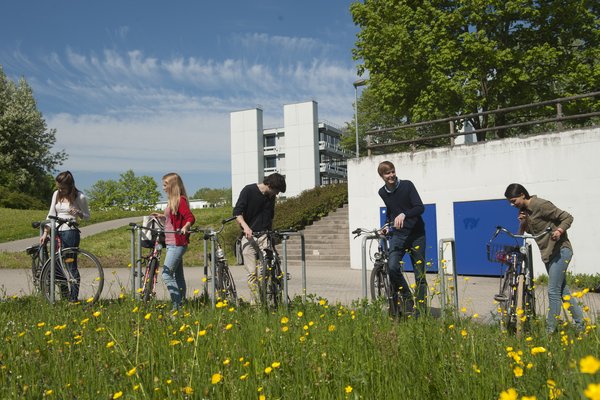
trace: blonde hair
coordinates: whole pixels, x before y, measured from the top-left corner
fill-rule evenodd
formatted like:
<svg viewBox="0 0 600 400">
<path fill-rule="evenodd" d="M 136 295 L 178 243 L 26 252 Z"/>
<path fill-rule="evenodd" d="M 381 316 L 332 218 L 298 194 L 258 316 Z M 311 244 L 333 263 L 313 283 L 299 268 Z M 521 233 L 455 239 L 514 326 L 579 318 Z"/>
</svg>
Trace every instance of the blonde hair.
<svg viewBox="0 0 600 400">
<path fill-rule="evenodd" d="M 187 198 L 186 191 L 182 180 L 180 176 L 176 173 L 169 173 L 164 175 L 162 179 L 165 184 L 166 182 L 166 190 L 168 198 L 168 206 L 172 214 L 177 214 L 179 206 L 181 196 Z"/>
</svg>

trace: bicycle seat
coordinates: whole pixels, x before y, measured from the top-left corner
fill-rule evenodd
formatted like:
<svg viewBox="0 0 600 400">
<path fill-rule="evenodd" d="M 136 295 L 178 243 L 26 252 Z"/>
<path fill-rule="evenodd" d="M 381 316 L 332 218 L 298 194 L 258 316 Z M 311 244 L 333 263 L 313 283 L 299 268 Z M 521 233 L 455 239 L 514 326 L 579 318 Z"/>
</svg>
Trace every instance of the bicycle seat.
<svg viewBox="0 0 600 400">
<path fill-rule="evenodd" d="M 508 297 L 506 295 L 502 294 L 495 294 L 493 299 L 499 302 L 504 302 L 508 301 Z"/>
</svg>

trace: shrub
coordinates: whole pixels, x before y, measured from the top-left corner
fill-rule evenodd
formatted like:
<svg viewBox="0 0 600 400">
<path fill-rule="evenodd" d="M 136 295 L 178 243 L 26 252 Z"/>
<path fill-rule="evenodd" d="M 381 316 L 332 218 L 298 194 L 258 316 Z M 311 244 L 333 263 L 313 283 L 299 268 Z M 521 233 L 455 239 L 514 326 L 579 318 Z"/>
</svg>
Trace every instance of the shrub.
<svg viewBox="0 0 600 400">
<path fill-rule="evenodd" d="M 47 208 L 46 204 L 40 200 L 26 194 L 12 191 L 5 187 L 0 186 L 0 207 L 15 209 L 37 210 Z"/>
</svg>

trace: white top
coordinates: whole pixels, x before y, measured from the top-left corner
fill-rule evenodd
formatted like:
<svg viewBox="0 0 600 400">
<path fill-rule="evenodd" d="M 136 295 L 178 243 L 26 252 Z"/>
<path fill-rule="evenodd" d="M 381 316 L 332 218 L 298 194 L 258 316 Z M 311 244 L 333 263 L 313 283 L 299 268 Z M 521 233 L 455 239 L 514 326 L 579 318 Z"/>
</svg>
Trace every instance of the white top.
<svg viewBox="0 0 600 400">
<path fill-rule="evenodd" d="M 64 200 L 59 202 L 57 201 L 58 191 L 54 191 L 48 216 L 55 216 L 59 218 L 76 221 L 77 217 L 69 213 L 69 211 L 72 207 L 78 211 L 77 216 L 83 219 L 89 219 L 90 213 L 85 194 L 79 190 L 74 203 L 71 205 L 68 201 Z M 61 231 L 73 229 L 66 224 L 62 224 L 59 229 Z"/>
</svg>

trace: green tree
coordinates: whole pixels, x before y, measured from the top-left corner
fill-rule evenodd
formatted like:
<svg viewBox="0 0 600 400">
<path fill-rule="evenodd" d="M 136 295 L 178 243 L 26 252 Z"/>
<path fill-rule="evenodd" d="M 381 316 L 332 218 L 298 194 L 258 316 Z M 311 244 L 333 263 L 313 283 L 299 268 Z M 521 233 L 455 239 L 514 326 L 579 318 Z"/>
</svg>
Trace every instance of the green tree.
<svg viewBox="0 0 600 400">
<path fill-rule="evenodd" d="M 5 187 L 8 191 L 27 194 L 35 198 L 46 201 L 50 197 L 53 187 L 53 180 L 50 176 L 63 162 L 67 157 L 64 151 L 53 152 L 52 148 L 55 143 L 55 129 L 47 129 L 46 123 L 37 107 L 31 88 L 23 78 L 16 84 L 8 79 L 0 65 L 0 186 Z"/>
<path fill-rule="evenodd" d="M 204 187 L 197 190 L 192 197 L 194 199 L 199 199 L 207 201 L 212 206 L 231 206 L 231 202 L 232 194 L 231 188 L 222 188 L 218 189 L 214 188 L 208 188 Z"/>
<path fill-rule="evenodd" d="M 119 181 L 109 180 L 99 180 L 86 192 L 91 207 L 97 209 L 109 209 L 116 208 L 128 210 L 150 210 L 154 208 L 160 197 L 156 181 L 151 176 L 136 176 L 131 169 L 120 175 Z"/>
<path fill-rule="evenodd" d="M 600 2 L 588 0 L 559 0 L 537 1 L 507 0 L 367 0 L 353 3 L 350 8 L 355 23 L 361 28 L 353 53 L 355 59 L 361 61 L 358 68 L 359 75 L 369 72 L 369 91 L 378 107 L 389 118 L 411 123 L 508 107 L 594 91 L 600 87 L 600 35 L 599 20 Z M 475 118 L 468 121 L 477 129 L 498 126 L 532 116 L 517 113 L 493 118 Z M 438 133 L 433 129 L 417 132 L 423 135 Z M 485 133 L 477 135 L 479 140 L 485 140 Z M 549 113 L 553 110 L 542 110 L 538 113 Z M 497 132 L 500 137 L 507 133 Z"/>
</svg>

